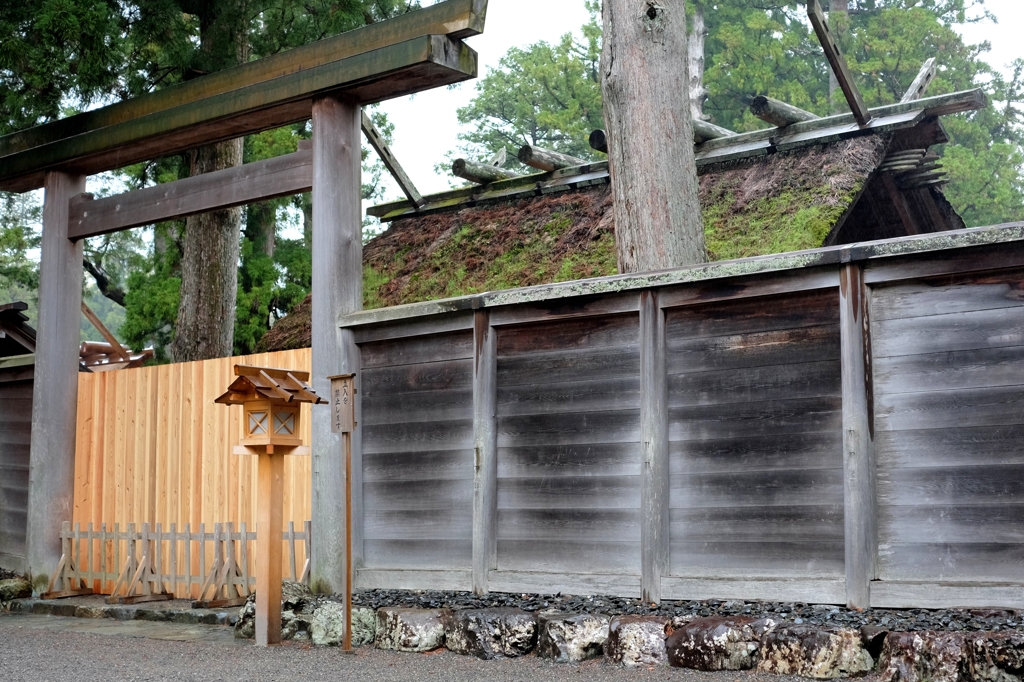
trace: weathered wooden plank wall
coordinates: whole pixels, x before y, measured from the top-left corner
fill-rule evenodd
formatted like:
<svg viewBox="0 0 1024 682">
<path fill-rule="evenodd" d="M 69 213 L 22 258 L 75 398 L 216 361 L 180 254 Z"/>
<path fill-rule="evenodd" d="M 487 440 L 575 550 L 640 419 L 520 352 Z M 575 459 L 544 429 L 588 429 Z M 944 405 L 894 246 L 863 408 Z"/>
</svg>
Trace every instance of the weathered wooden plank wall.
<svg viewBox="0 0 1024 682">
<path fill-rule="evenodd" d="M 1021 582 L 1024 577 L 1024 269 L 969 276 L 931 278 L 874 288 L 871 303 L 875 372 L 880 537 L 879 576 L 882 580 L 929 582 Z"/>
<path fill-rule="evenodd" d="M 7 370 L 0 369 L 0 567 L 20 572 L 25 569 L 26 549 L 27 507 L 33 383 L 31 379 L 31 366 Z"/>
<path fill-rule="evenodd" d="M 1013 237 L 993 246 L 977 246 L 978 231 L 820 251 L 800 256 L 704 266 L 721 276 L 656 273 L 625 285 L 614 279 L 514 291 L 346 316 L 363 355 L 365 564 L 356 574 L 362 587 L 457 587 L 481 591 L 607 593 L 650 598 L 780 599 L 868 606 L 1024 606 L 1024 232 L 1014 226 Z"/>
<path fill-rule="evenodd" d="M 363 425 L 363 563 L 366 568 L 437 570 L 435 585 L 469 590 L 472 558 L 474 457 L 473 446 L 473 331 L 467 330 L 405 339 L 385 339 L 361 345 Z"/>
<path fill-rule="evenodd" d="M 310 371 L 311 352 L 307 349 L 233 358 L 79 375 L 78 411 L 73 522 L 96 527 L 146 523 L 183 528 L 187 522 L 194 530 L 204 523 L 210 532 L 215 523 L 235 522 L 255 529 L 256 507 L 256 457 L 232 455 L 232 448 L 241 436 L 241 406 L 226 406 L 213 403 L 234 378 L 234 364 L 248 364 Z M 284 527 L 292 520 L 299 529 L 311 516 L 309 456 L 286 458 Z M 310 442 L 310 405 L 302 405 L 302 438 Z"/>
<path fill-rule="evenodd" d="M 828 290 L 692 306 L 670 310 L 667 325 L 668 349 L 671 486 L 671 575 L 728 578 L 773 577 L 839 578 L 844 572 L 843 512 L 843 480 L 838 291 Z"/>
</svg>

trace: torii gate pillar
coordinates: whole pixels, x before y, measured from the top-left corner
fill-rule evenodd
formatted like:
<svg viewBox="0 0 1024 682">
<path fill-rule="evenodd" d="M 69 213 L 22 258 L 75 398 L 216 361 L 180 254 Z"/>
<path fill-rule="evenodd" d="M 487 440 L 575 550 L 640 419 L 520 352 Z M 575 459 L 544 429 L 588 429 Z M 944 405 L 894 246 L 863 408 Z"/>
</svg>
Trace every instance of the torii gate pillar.
<svg viewBox="0 0 1024 682">
<path fill-rule="evenodd" d="M 351 331 L 340 330 L 336 322 L 340 315 L 362 310 L 361 131 L 361 107 L 356 103 L 342 97 L 328 96 L 314 100 L 312 111 L 313 145 L 312 202 L 313 206 L 312 265 L 312 373 L 314 390 L 320 395 L 330 395 L 329 376 L 359 373 L 358 350 Z M 325 409 L 312 410 L 312 561 L 311 586 L 315 592 L 330 593 L 340 592 L 345 584 L 345 492 L 344 455 L 341 434 L 332 432 L 330 411 Z M 354 510 L 360 509 L 361 487 L 357 474 L 353 482 Z M 353 454 L 361 453 L 358 427 L 353 436 Z M 353 538 L 352 548 L 362 547 L 357 538 Z M 359 464 L 354 463 L 353 471 L 361 471 Z"/>
<path fill-rule="evenodd" d="M 62 522 L 72 520 L 73 504 L 78 375 L 78 350 L 82 292 L 83 262 L 83 241 L 71 242 L 68 238 L 69 199 L 85 190 L 85 176 L 57 171 L 46 172 L 41 250 L 38 328 L 33 396 L 26 553 L 26 570 L 37 592 L 44 591 L 61 558 L 59 534 Z"/>
</svg>

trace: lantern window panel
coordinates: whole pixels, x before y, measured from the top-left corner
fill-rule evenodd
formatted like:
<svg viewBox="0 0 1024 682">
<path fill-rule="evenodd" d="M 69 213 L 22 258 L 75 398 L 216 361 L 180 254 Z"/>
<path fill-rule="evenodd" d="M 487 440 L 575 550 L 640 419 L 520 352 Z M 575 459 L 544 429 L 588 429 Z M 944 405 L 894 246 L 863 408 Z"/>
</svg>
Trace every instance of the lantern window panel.
<svg viewBox="0 0 1024 682">
<path fill-rule="evenodd" d="M 274 411 L 274 435 L 294 435 L 295 431 L 295 412 L 280 412 Z"/>
<path fill-rule="evenodd" d="M 254 411 L 249 412 L 248 429 L 249 435 L 266 435 L 269 433 L 268 428 L 268 413 L 265 411 Z"/>
</svg>

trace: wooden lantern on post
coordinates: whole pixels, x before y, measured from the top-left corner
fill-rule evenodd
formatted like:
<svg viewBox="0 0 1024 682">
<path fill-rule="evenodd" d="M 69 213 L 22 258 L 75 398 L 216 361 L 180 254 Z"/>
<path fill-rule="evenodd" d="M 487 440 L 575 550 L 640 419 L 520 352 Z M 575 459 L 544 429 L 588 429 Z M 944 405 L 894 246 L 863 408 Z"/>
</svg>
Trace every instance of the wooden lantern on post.
<svg viewBox="0 0 1024 682">
<path fill-rule="evenodd" d="M 309 455 L 310 448 L 302 445 L 300 436 L 301 418 L 300 403 L 325 403 L 307 383 L 309 372 L 236 365 L 235 372 L 237 378 L 215 402 L 228 405 L 242 405 L 244 411 L 243 436 L 234 454 L 258 456 L 256 607 L 255 627 L 257 646 L 277 645 L 281 640 L 281 620 L 283 491 L 284 456 L 289 455 Z"/>
</svg>

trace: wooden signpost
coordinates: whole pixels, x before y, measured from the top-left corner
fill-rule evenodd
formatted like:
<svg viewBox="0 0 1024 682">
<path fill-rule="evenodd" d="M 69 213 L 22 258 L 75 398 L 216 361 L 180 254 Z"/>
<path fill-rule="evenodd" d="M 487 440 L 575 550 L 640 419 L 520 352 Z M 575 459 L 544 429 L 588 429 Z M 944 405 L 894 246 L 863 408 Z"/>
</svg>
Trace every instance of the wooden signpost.
<svg viewBox="0 0 1024 682">
<path fill-rule="evenodd" d="M 256 645 L 261 646 L 280 644 L 281 636 L 282 549 L 284 456 L 289 455 L 309 455 L 310 448 L 302 445 L 299 433 L 301 414 L 300 403 L 324 403 L 306 382 L 310 376 L 307 372 L 236 365 L 235 372 L 238 377 L 215 402 L 230 405 L 242 405 L 244 410 L 244 435 L 233 453 L 258 456 L 256 567 L 256 606 L 255 625 Z"/>
<path fill-rule="evenodd" d="M 332 432 L 341 434 L 344 441 L 345 513 L 346 540 L 344 576 L 344 628 L 342 646 L 343 651 L 352 652 L 352 642 L 351 637 L 352 619 L 353 569 L 352 546 L 352 434 L 357 424 L 355 420 L 355 374 L 347 374 L 329 377 L 331 384 L 331 416 Z"/>
</svg>

